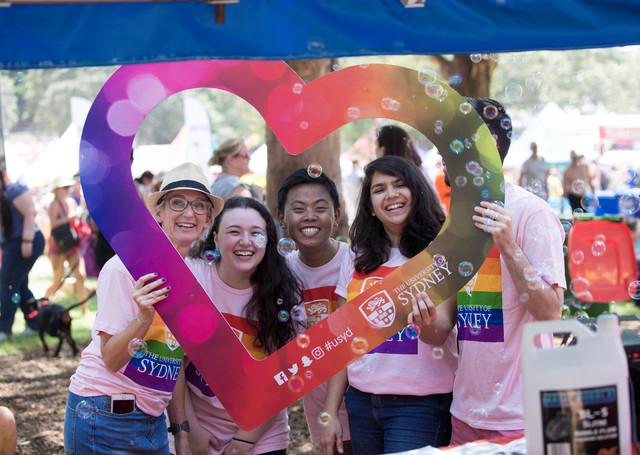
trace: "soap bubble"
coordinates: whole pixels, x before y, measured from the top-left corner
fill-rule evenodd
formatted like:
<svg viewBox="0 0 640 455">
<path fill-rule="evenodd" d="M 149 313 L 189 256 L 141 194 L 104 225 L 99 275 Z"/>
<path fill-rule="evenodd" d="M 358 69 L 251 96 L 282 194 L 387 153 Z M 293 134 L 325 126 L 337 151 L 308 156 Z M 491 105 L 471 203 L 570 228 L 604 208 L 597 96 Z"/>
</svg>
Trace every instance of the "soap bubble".
<svg viewBox="0 0 640 455">
<path fill-rule="evenodd" d="M 529 183 L 529 186 L 531 190 L 534 194 L 538 194 L 542 191 L 543 187 L 543 186 L 540 180 L 534 179 Z"/>
<path fill-rule="evenodd" d="M 584 259 L 584 252 L 580 250 L 576 250 L 571 253 L 571 260 L 574 264 L 579 265 L 583 263 Z"/>
<path fill-rule="evenodd" d="M 308 347 L 310 343 L 310 339 L 308 335 L 303 333 L 304 334 L 300 334 L 297 338 L 297 343 L 299 347 L 304 348 Z"/>
<path fill-rule="evenodd" d="M 465 186 L 467 183 L 467 179 L 465 176 L 461 175 L 456 177 L 455 182 L 456 186 L 461 187 Z"/>
<path fill-rule="evenodd" d="M 77 404 L 76 408 L 76 412 L 77 416 L 83 419 L 86 419 L 90 417 L 93 411 L 93 406 L 92 408 L 91 404 L 84 400 L 82 400 Z"/>
<path fill-rule="evenodd" d="M 307 121 L 301 121 L 299 125 L 300 129 L 306 130 L 308 128 L 309 124 Z"/>
<path fill-rule="evenodd" d="M 393 111 L 398 111 L 400 108 L 400 102 L 389 97 L 384 97 L 382 100 L 382 107 L 384 110 Z"/>
<path fill-rule="evenodd" d="M 281 238 L 278 242 L 277 246 L 277 250 L 282 256 L 286 256 L 294 252 L 297 248 L 295 243 L 292 239 L 286 238 Z"/>
<path fill-rule="evenodd" d="M 640 199 L 634 194 L 625 194 L 620 197 L 618 201 L 620 211 L 624 214 L 628 215 L 632 215 L 636 213 L 640 207 Z"/>
<path fill-rule="evenodd" d="M 439 254 L 435 254 L 432 259 L 435 264 L 439 266 L 444 265 L 442 264 L 446 263 L 446 259 L 444 255 Z"/>
<path fill-rule="evenodd" d="M 606 251 L 606 243 L 598 240 L 593 243 L 591 249 L 593 256 L 599 257 L 603 255 Z"/>
<path fill-rule="evenodd" d="M 221 254 L 219 249 L 216 249 L 212 250 L 207 250 L 203 252 L 202 257 L 205 262 L 210 265 L 212 265 L 216 263 L 219 258 L 220 258 Z"/>
<path fill-rule="evenodd" d="M 18 293 L 13 293 L 11 297 L 12 302 L 15 304 L 19 304 L 21 300 L 21 295 Z"/>
<path fill-rule="evenodd" d="M 576 179 L 571 183 L 572 192 L 576 194 L 581 194 L 585 193 L 586 185 L 584 181 L 580 179 Z"/>
<path fill-rule="evenodd" d="M 500 123 L 502 129 L 507 130 L 511 129 L 512 125 L 511 120 L 510 118 L 503 118 Z"/>
<path fill-rule="evenodd" d="M 435 81 L 437 77 L 437 73 L 435 70 L 431 69 L 422 69 L 418 74 L 418 81 L 423 85 L 427 85 Z"/>
<path fill-rule="evenodd" d="M 133 338 L 128 345 L 128 351 L 131 356 L 135 358 L 140 358 L 144 356 L 147 350 L 147 345 L 145 341 L 138 338 Z"/>
<path fill-rule="evenodd" d="M 504 359 L 508 357 L 508 348 L 503 347 L 499 349 L 499 358 Z"/>
<path fill-rule="evenodd" d="M 589 194 L 584 196 L 583 196 L 581 200 L 581 205 L 584 210 L 588 212 L 595 212 L 595 211 L 599 205 L 599 201 L 597 197 L 595 195 Z"/>
<path fill-rule="evenodd" d="M 635 281 L 631 283 L 630 283 L 628 287 L 628 292 L 632 300 L 639 300 L 640 298 L 640 281 Z"/>
<path fill-rule="evenodd" d="M 458 139 L 454 139 L 450 144 L 449 147 L 452 152 L 457 155 L 461 153 L 464 149 L 464 143 Z"/>
<path fill-rule="evenodd" d="M 481 328 L 478 326 L 472 326 L 469 328 L 469 332 L 472 336 L 476 336 L 480 334 Z"/>
<path fill-rule="evenodd" d="M 289 389 L 293 392 L 297 393 L 301 391 L 303 389 L 304 385 L 304 381 L 302 377 L 297 375 L 293 375 L 289 380 L 288 383 Z"/>
<path fill-rule="evenodd" d="M 529 295 L 526 293 L 524 293 L 520 295 L 520 302 L 524 304 L 525 303 L 529 300 Z"/>
<path fill-rule="evenodd" d="M 483 60 L 482 54 L 477 54 L 470 54 L 470 58 L 473 63 L 478 63 Z"/>
<path fill-rule="evenodd" d="M 566 304 L 563 304 L 561 312 L 561 318 L 563 319 L 567 319 L 570 317 L 571 313 L 570 307 Z"/>
<path fill-rule="evenodd" d="M 467 277 L 471 275 L 472 275 L 474 269 L 472 264 L 468 261 L 464 261 L 459 264 L 458 271 L 461 276 Z"/>
<path fill-rule="evenodd" d="M 498 62 L 500 59 L 500 54 L 496 53 L 490 53 L 489 55 L 489 59 L 495 62 Z"/>
<path fill-rule="evenodd" d="M 486 419 L 487 421 L 488 415 L 486 409 L 482 408 L 471 408 L 469 411 L 469 425 L 475 427 L 479 428 L 485 425 Z"/>
<path fill-rule="evenodd" d="M 572 279 L 569 286 L 571 291 L 573 295 L 577 297 L 589 290 L 590 285 L 589 281 L 585 278 L 581 277 L 577 277 Z"/>
<path fill-rule="evenodd" d="M 507 99 L 507 100 L 512 102 L 516 100 L 522 96 L 523 92 L 523 87 L 519 84 L 511 84 L 505 87 L 505 95 Z"/>
<path fill-rule="evenodd" d="M 308 175 L 313 178 L 317 178 L 321 176 L 323 169 L 321 165 L 316 163 L 315 163 L 308 165 L 307 171 Z"/>
<path fill-rule="evenodd" d="M 594 238 L 594 241 L 597 241 L 606 242 L 606 236 L 604 234 L 600 233 L 601 234 L 597 234 Z"/>
<path fill-rule="evenodd" d="M 365 338 L 361 337 L 356 337 L 352 340 L 351 345 L 352 351 L 356 354 L 361 355 L 365 355 L 368 350 L 368 342 Z"/>
<path fill-rule="evenodd" d="M 282 298 L 278 298 L 276 301 L 277 305 L 281 305 L 283 304 L 283 300 Z"/>
<path fill-rule="evenodd" d="M 493 391 L 496 395 L 500 395 L 502 392 L 503 388 L 502 384 L 498 382 L 494 384 Z"/>
<path fill-rule="evenodd" d="M 298 83 L 294 83 L 292 87 L 292 92 L 295 94 L 301 94 L 303 90 L 304 86 L 302 83 L 296 82 Z"/>
<path fill-rule="evenodd" d="M 479 176 L 475 176 L 472 181 L 475 186 L 479 186 L 478 187 L 483 185 L 485 181 L 483 177 Z"/>
<path fill-rule="evenodd" d="M 569 221 L 565 220 L 561 222 L 562 227 L 565 233 L 565 237 L 568 236 L 569 232 L 572 227 L 572 223 Z"/>
<path fill-rule="evenodd" d="M 257 232 L 252 234 L 252 239 L 251 241 L 255 248 L 263 248 L 267 247 L 268 239 L 267 235 L 262 233 Z"/>
<path fill-rule="evenodd" d="M 348 107 L 347 112 L 347 116 L 352 119 L 356 119 L 360 117 L 360 109 L 357 107 L 355 107 L 351 106 L 353 107 Z"/>
<path fill-rule="evenodd" d="M 443 358 L 444 356 L 444 352 L 443 348 L 439 347 L 433 347 L 432 352 L 432 356 L 434 359 L 439 360 Z"/>
<path fill-rule="evenodd" d="M 285 310 L 281 310 L 280 312 L 279 310 L 278 317 L 279 321 L 283 322 L 287 322 L 289 319 L 289 313 Z"/>
<path fill-rule="evenodd" d="M 304 305 L 295 305 L 291 310 L 291 318 L 295 321 L 306 321 L 307 317 Z"/>
<path fill-rule="evenodd" d="M 436 82 L 432 82 L 425 87 L 425 91 L 428 96 L 432 98 L 437 99 L 443 94 L 444 90 L 444 89 L 440 84 Z"/>
<path fill-rule="evenodd" d="M 540 87 L 542 81 L 540 77 L 536 74 L 532 74 L 534 75 L 528 76 L 525 80 L 525 85 L 528 90 L 533 91 L 534 91 Z"/>
<path fill-rule="evenodd" d="M 490 120 L 495 119 L 498 114 L 498 108 L 492 105 L 487 105 L 483 110 L 483 115 L 486 119 Z"/>
<path fill-rule="evenodd" d="M 313 377 L 313 371 L 309 369 L 308 369 L 304 371 L 304 376 L 307 380 L 311 380 Z"/>
<path fill-rule="evenodd" d="M 409 324 L 405 329 L 405 334 L 409 339 L 414 340 L 419 338 L 420 333 L 420 329 L 417 325 L 413 324 Z"/>
<path fill-rule="evenodd" d="M 463 79 L 463 77 L 459 74 L 455 73 L 451 75 L 450 75 L 448 79 L 449 85 L 453 87 L 454 87 L 461 84 Z"/>
<path fill-rule="evenodd" d="M 329 426 L 332 420 L 332 416 L 328 412 L 322 411 L 318 416 L 318 422 L 320 426 L 325 427 Z"/>
<path fill-rule="evenodd" d="M 470 103 L 466 102 L 461 103 L 459 107 L 460 112 L 466 115 L 470 113 L 473 108 Z"/>
<path fill-rule="evenodd" d="M 528 281 L 527 285 L 530 290 L 537 290 L 542 288 L 543 286 L 543 282 L 541 278 L 540 277 L 536 277 L 536 278 L 529 281 Z"/>
</svg>

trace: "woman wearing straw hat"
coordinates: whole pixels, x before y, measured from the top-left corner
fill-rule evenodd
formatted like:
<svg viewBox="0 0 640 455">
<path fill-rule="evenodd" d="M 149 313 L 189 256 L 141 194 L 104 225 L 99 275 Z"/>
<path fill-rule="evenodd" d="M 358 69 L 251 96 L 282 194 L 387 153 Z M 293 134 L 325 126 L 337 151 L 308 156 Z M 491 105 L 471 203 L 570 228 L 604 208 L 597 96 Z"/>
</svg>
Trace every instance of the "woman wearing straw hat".
<svg viewBox="0 0 640 455">
<path fill-rule="evenodd" d="M 84 286 L 86 277 L 84 264 L 79 249 L 79 244 L 65 252 L 60 251 L 51 235 L 49 241 L 49 258 L 52 266 L 53 274 L 52 283 L 45 292 L 45 298 L 52 298 L 54 294 L 63 284 L 66 261 L 75 279 L 75 296 L 78 302 L 85 300 L 88 294 Z M 81 216 L 82 211 L 70 196 L 70 188 L 75 184 L 75 180 L 71 178 L 59 177 L 53 181 L 52 190 L 54 197 L 48 209 L 48 213 L 51 229 L 70 223 L 73 219 Z M 88 303 L 84 303 L 81 307 L 83 314 L 88 313 Z"/>
<path fill-rule="evenodd" d="M 66 453 L 110 453 L 169 454 L 167 426 L 163 413 L 167 408 L 178 374 L 158 375 L 158 370 L 178 372 L 184 353 L 156 312 L 153 305 L 165 298 L 170 288 L 163 278 L 154 273 L 147 274 L 135 281 L 118 256 L 114 256 L 103 267 L 97 282 L 98 311 L 94 325 L 91 344 L 83 351 L 79 367 L 71 378 L 65 419 L 64 436 Z M 203 172 L 195 164 L 185 163 L 168 172 L 159 191 L 151 194 L 147 201 L 147 207 L 177 250 L 185 260 L 191 244 L 206 237 L 213 220 L 223 207 L 223 200 L 210 194 L 209 184 Z M 200 259 L 188 259 L 187 264 L 197 276 L 203 276 L 207 265 Z M 115 395 L 126 395 L 119 406 L 111 407 Z M 187 439 L 181 430 L 176 439 L 179 448 Z"/>
</svg>

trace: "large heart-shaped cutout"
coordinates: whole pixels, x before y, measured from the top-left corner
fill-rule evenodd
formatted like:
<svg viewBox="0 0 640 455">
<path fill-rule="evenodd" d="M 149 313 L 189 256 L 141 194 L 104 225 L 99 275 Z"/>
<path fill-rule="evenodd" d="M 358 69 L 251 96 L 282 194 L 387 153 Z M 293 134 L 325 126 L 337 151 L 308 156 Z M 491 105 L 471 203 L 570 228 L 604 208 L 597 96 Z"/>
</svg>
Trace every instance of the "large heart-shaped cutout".
<svg viewBox="0 0 640 455">
<path fill-rule="evenodd" d="M 379 64 L 347 67 L 306 84 L 282 61 L 189 61 L 121 67 L 105 84 L 93 104 L 85 123 L 80 150 L 80 175 L 87 205 L 97 224 L 135 279 L 153 270 L 166 278 L 173 288 L 169 297 L 155 308 L 240 428 L 254 428 L 334 375 L 364 353 L 350 346 L 355 338 L 365 339 L 370 350 L 405 327 L 410 308 L 407 298 L 420 282 L 436 305 L 459 290 L 472 277 L 469 267 L 458 266 L 471 264 L 474 272 L 481 266 L 492 244 L 491 236 L 476 228 L 471 218 L 473 207 L 483 199 L 504 201 L 502 166 L 493 139 L 483 122 L 462 97 L 445 84 L 408 68 Z M 132 179 L 129 156 L 135 133 L 150 110 L 167 97 L 183 90 L 203 87 L 218 88 L 241 97 L 257 109 L 286 149 L 296 155 L 342 125 L 361 118 L 389 118 L 412 126 L 429 138 L 441 151 L 452 179 L 468 183 L 452 186 L 450 213 L 440 233 L 428 248 L 335 313 L 307 331 L 309 344 L 293 341 L 261 362 L 250 356 L 138 197 Z M 372 303 L 392 302 L 394 313 L 382 323 L 373 325 L 367 316 Z M 313 374 L 302 375 L 302 365 Z"/>
</svg>

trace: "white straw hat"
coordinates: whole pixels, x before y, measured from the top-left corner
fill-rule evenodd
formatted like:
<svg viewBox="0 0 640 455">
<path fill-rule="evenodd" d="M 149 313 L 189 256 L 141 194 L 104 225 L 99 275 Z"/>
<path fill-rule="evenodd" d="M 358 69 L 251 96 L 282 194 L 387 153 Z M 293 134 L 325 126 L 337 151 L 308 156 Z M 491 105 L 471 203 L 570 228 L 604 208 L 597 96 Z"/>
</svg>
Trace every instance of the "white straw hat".
<svg viewBox="0 0 640 455">
<path fill-rule="evenodd" d="M 159 200 L 168 192 L 176 190 L 193 190 L 201 192 L 213 203 L 213 216 L 215 217 L 222 210 L 224 203 L 223 199 L 211 194 L 208 181 L 204 173 L 199 167 L 192 163 L 185 163 L 168 171 L 164 177 L 159 191 L 150 194 L 147 199 L 147 206 L 151 209 L 157 205 Z"/>
</svg>

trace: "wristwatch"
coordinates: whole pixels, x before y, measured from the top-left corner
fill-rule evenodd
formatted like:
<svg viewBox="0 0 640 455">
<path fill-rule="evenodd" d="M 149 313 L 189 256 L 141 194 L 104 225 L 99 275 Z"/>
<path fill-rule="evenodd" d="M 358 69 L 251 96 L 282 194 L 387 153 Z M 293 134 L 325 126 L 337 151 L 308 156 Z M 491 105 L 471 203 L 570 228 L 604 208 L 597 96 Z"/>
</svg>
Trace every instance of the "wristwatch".
<svg viewBox="0 0 640 455">
<path fill-rule="evenodd" d="M 180 424 L 170 424 L 168 427 L 168 432 L 174 435 L 180 431 L 190 432 L 189 422 L 185 421 Z"/>
</svg>

